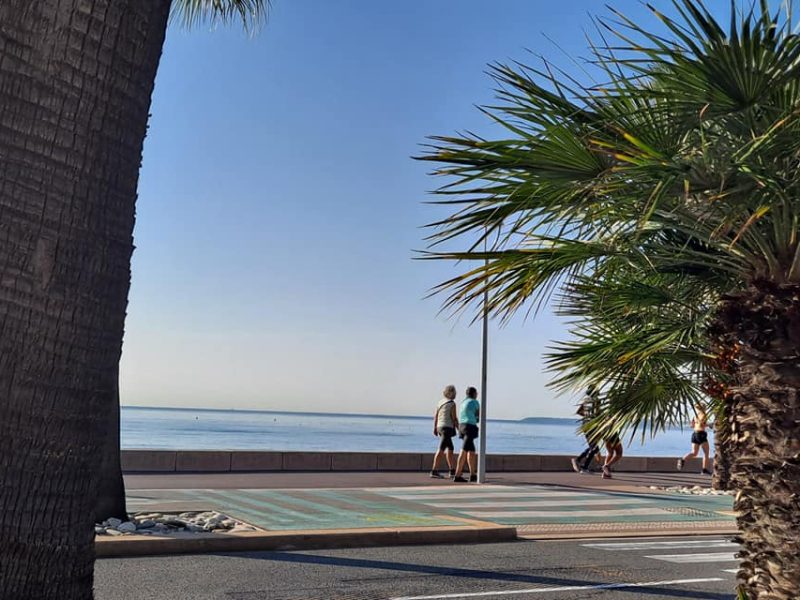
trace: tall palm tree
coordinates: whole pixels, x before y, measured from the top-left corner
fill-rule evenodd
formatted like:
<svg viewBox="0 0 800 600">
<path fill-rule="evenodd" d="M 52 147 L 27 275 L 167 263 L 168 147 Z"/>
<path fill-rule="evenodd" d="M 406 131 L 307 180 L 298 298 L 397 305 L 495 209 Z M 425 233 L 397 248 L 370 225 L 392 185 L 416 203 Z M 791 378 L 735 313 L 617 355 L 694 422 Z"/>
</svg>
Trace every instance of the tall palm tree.
<svg viewBox="0 0 800 600">
<path fill-rule="evenodd" d="M 441 285 L 448 295 L 445 305 L 455 309 L 479 305 L 487 289 L 490 309 L 500 319 L 546 299 L 555 287 L 601 273 L 610 260 L 626 260 L 643 272 L 709 270 L 717 274 L 719 296 L 713 307 L 716 327 L 739 345 L 736 382 L 732 387 L 732 440 L 740 453 L 732 479 L 738 491 L 735 502 L 742 543 L 739 588 L 753 598 L 800 598 L 800 440 L 798 434 L 800 403 L 800 246 L 797 235 L 800 216 L 800 37 L 793 33 L 791 10 L 771 9 L 767 1 L 735 10 L 725 27 L 697 0 L 674 0 L 672 17 L 651 8 L 663 31 L 655 33 L 614 11 L 611 21 L 599 21 L 601 36 L 615 36 L 591 48 L 600 83 L 583 83 L 545 63 L 542 68 L 496 65 L 491 69 L 500 86 L 498 105 L 485 109 L 506 131 L 501 139 L 484 139 L 470 135 L 434 138 L 427 158 L 442 163 L 437 172 L 452 179 L 439 191 L 457 211 L 435 225 L 432 244 L 468 240 L 463 252 L 434 247 L 431 257 L 475 263 L 463 273 Z M 491 252 L 479 251 L 484 235 L 498 236 L 499 242 Z"/>
<path fill-rule="evenodd" d="M 0 597 L 70 600 L 92 598 L 93 562 L 93 507 L 104 427 L 118 407 L 115 394 L 129 284 L 137 181 L 152 91 L 171 7 L 171 0 L 96 0 L 89 3 L 76 0 L 8 0 L 0 3 L 0 200 L 0 390 Z M 264 17 L 266 0 L 179 0 L 173 14 L 187 23 L 242 18 L 249 26 Z"/>
</svg>

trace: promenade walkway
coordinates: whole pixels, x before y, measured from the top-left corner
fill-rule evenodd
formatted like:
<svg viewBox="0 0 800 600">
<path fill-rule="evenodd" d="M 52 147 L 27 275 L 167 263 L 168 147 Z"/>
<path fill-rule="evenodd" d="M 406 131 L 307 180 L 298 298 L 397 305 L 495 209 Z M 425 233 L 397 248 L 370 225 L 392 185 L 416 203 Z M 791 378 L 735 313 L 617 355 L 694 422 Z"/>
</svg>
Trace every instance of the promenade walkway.
<svg viewBox="0 0 800 600">
<path fill-rule="evenodd" d="M 655 488 L 671 486 L 709 486 L 710 478 L 689 474 L 618 473 L 611 481 L 598 476 L 569 473 L 510 473 L 491 477 L 488 484 L 454 484 L 446 480 L 429 479 L 424 473 L 255 473 L 126 475 L 129 510 L 168 513 L 196 510 L 219 510 L 259 528 L 267 548 L 378 545 L 401 543 L 441 543 L 445 541 L 489 541 L 514 536 L 536 539 L 549 539 L 674 534 L 724 534 L 736 532 L 730 495 L 686 495 Z M 101 555 L 113 554 L 132 539 L 128 537 L 102 541 Z M 208 534 L 215 544 L 225 534 Z M 185 544 L 180 551 L 192 551 Z M 142 542 L 144 549 L 153 546 Z"/>
<path fill-rule="evenodd" d="M 731 523 L 732 499 L 728 496 L 698 496 L 648 491 L 618 491 L 529 484 L 437 487 L 431 486 L 372 488 L 300 489 L 186 489 L 131 490 L 128 504 L 133 511 L 213 509 L 226 512 L 262 529 L 274 531 L 337 529 L 353 529 L 375 527 L 422 527 L 472 524 L 477 522 L 525 527 L 527 531 L 569 529 L 597 529 L 596 525 L 654 528 L 663 529 L 672 525 L 702 524 L 723 526 Z"/>
</svg>

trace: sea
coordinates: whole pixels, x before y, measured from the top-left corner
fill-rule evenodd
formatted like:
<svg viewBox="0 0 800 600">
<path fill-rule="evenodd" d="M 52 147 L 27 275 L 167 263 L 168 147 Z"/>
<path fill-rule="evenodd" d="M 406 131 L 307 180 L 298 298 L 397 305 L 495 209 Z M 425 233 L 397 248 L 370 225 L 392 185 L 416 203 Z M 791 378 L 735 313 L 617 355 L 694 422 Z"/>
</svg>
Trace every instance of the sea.
<svg viewBox="0 0 800 600">
<path fill-rule="evenodd" d="M 178 408 L 158 408 L 126 406 L 121 408 L 121 445 L 123 449 L 242 450 L 304 451 L 418 452 L 434 451 L 437 445 L 432 433 L 432 417 L 322 413 Z M 487 420 L 487 453 L 504 454 L 576 454 L 584 448 L 583 438 L 576 433 L 577 421 L 573 419 L 549 418 L 530 418 L 522 420 Z M 691 430 L 668 429 L 643 441 L 638 433 L 633 439 L 625 438 L 626 454 L 637 456 L 679 456 L 689 451 Z"/>
</svg>

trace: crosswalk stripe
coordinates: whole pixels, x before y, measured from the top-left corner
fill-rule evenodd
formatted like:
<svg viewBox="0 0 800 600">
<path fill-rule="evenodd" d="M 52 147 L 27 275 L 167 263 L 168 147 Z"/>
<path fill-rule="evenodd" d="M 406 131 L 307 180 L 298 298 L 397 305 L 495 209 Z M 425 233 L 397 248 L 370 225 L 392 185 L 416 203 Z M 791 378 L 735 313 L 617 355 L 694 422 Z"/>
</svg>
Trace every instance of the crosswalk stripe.
<svg viewBox="0 0 800 600">
<path fill-rule="evenodd" d="M 506 596 L 524 594 L 540 594 L 570 591 L 583 591 L 611 589 L 640 588 L 658 587 L 698 583 L 716 582 L 725 581 L 721 578 L 716 577 L 712 578 L 702 578 L 646 582 L 616 583 L 576 586 L 544 587 L 514 590 L 505 590 L 455 593 L 432 595 L 395 597 L 390 600 L 442 600 L 494 596 Z"/>
<path fill-rule="evenodd" d="M 385 493 L 439 493 L 443 488 L 425 485 L 423 486 L 382 487 L 372 488 L 371 489 L 378 492 Z M 530 489 L 533 490 L 542 490 L 547 489 L 542 486 L 530 485 L 532 486 L 520 486 L 489 484 L 481 484 L 480 490 L 494 490 L 517 491 Z M 474 487 L 468 486 L 466 487 L 460 487 L 446 488 L 454 492 L 469 491 L 474 491 Z"/>
<path fill-rule="evenodd" d="M 599 549 L 607 551 L 651 550 L 672 549 L 709 548 L 736 548 L 739 544 L 723 539 L 714 539 L 712 540 L 693 540 L 650 542 L 633 542 L 599 543 L 583 544 L 583 547 Z"/>
<path fill-rule="evenodd" d="M 734 553 L 729 553 L 712 553 L 690 554 L 664 555 L 658 555 L 646 556 L 646 558 L 654 559 L 667 562 L 676 563 L 690 563 L 723 562 L 737 561 Z"/>
<path fill-rule="evenodd" d="M 611 509 L 605 510 L 538 511 L 528 511 L 524 510 L 514 511 L 476 511 L 472 510 L 462 511 L 464 514 L 484 518 L 491 517 L 495 518 L 542 517 L 567 517 L 577 519 L 584 517 L 605 517 L 661 515 L 668 514 L 663 509 L 656 507 L 650 508 Z"/>
<path fill-rule="evenodd" d="M 462 510 L 495 510 L 498 508 L 526 508 L 549 507 L 572 506 L 615 505 L 648 504 L 652 501 L 641 499 L 625 499 L 622 503 L 618 499 L 609 498 L 605 499 L 573 499 L 551 500 L 540 500 L 497 502 L 485 502 L 481 503 L 471 502 L 460 502 L 458 501 L 449 503 L 444 501 L 430 502 L 422 502 L 429 505 L 445 508 L 450 508 Z"/>
<path fill-rule="evenodd" d="M 424 494 L 411 493 L 413 494 L 407 494 L 391 493 L 386 495 L 396 499 L 413 500 L 417 501 L 424 500 L 449 500 L 454 501 L 464 499 L 474 499 L 501 500 L 513 498 L 553 498 L 562 497 L 566 498 L 583 497 L 589 498 L 610 497 L 605 495 L 588 492 L 557 492 L 553 491 L 543 492 L 524 492 L 514 491 L 516 492 L 454 493 Z"/>
<path fill-rule="evenodd" d="M 738 573 L 738 569 L 723 569 L 722 572 L 735 574 Z"/>
</svg>

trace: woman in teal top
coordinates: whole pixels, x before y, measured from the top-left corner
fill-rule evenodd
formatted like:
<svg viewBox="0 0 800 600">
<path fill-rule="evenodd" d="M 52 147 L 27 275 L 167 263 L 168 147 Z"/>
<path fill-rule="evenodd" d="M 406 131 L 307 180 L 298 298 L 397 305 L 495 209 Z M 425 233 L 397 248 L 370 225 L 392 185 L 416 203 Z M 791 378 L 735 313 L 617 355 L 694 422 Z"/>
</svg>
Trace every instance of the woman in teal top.
<svg viewBox="0 0 800 600">
<path fill-rule="evenodd" d="M 469 467 L 470 475 L 469 481 L 477 481 L 477 456 L 474 441 L 479 436 L 478 424 L 480 420 L 480 404 L 477 399 L 477 390 L 473 387 L 469 387 L 466 392 L 467 396 L 460 406 L 458 419 L 459 423 L 459 436 L 463 441 L 461 451 L 458 458 L 455 475 L 452 481 L 459 482 L 466 482 L 462 475 L 465 464 Z"/>
</svg>

